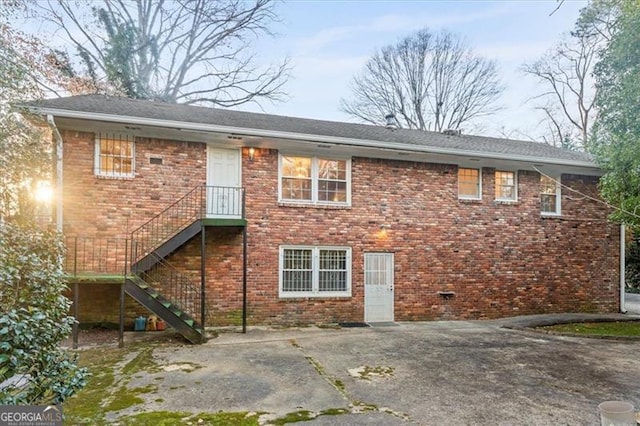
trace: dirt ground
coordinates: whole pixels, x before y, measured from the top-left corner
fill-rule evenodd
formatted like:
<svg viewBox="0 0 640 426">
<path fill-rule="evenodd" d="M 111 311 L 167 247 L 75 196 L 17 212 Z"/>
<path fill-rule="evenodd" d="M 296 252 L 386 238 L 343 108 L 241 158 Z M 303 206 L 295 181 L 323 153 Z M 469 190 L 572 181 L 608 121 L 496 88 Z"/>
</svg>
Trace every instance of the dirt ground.
<svg viewBox="0 0 640 426">
<path fill-rule="evenodd" d="M 79 330 L 78 337 L 78 349 L 108 345 L 118 345 L 118 330 L 101 328 L 92 328 L 90 329 Z M 73 339 L 72 336 L 60 343 L 65 347 L 71 348 L 73 343 Z"/>
</svg>

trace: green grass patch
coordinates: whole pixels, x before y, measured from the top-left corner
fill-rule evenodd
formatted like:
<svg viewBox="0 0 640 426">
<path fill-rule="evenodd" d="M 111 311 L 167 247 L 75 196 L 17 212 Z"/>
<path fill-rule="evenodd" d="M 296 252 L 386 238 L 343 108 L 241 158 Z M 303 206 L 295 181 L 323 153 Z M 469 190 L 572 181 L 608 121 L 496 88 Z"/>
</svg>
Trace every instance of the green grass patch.
<svg viewBox="0 0 640 426">
<path fill-rule="evenodd" d="M 636 337 L 640 337 L 640 322 L 636 321 L 617 321 L 613 322 L 592 322 L 576 323 L 558 324 L 550 326 L 541 327 L 541 329 L 556 332 L 578 334 L 587 336 L 591 335 L 596 336 Z"/>
</svg>

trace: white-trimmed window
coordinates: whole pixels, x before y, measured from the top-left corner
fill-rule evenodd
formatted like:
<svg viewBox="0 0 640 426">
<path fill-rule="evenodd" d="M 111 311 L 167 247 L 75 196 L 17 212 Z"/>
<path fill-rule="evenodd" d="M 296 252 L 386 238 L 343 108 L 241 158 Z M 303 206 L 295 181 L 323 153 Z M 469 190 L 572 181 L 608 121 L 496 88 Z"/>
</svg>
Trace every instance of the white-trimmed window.
<svg viewBox="0 0 640 426">
<path fill-rule="evenodd" d="M 347 247 L 295 246 L 281 246 L 279 256 L 279 269 L 280 273 L 279 288 L 279 297 L 340 297 L 351 296 L 351 249 Z"/>
<path fill-rule="evenodd" d="M 549 177 L 541 174 L 540 183 L 540 190 L 541 212 L 544 215 L 561 215 L 561 190 L 560 177 Z"/>
<path fill-rule="evenodd" d="M 105 137 L 101 136 L 96 138 L 95 143 L 95 154 L 94 171 L 95 175 L 100 176 L 122 178 L 134 177 L 135 151 L 134 138 L 125 136 L 109 136 Z"/>
<path fill-rule="evenodd" d="M 495 199 L 498 201 L 517 201 L 517 182 L 516 173 L 513 171 L 495 171 Z"/>
<path fill-rule="evenodd" d="M 473 199 L 477 200 L 482 198 L 481 196 L 482 192 L 481 185 L 481 169 L 471 168 L 466 168 L 458 167 L 458 198 L 463 199 Z"/>
<path fill-rule="evenodd" d="M 350 201 L 350 160 L 344 159 L 332 159 L 306 156 L 279 155 L 279 201 L 321 204 L 331 204 L 348 205 Z"/>
</svg>

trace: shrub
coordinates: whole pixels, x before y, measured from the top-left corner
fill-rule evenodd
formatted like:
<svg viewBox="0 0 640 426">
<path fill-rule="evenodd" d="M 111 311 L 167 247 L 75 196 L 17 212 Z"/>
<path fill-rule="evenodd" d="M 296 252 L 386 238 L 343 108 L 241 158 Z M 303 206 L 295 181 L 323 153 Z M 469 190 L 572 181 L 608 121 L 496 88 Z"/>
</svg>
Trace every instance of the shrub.
<svg viewBox="0 0 640 426">
<path fill-rule="evenodd" d="M 54 232 L 37 230 L 31 227 L 22 227 L 6 223 L 0 223 L 0 313 L 0 384 L 0 404 L 29 404 L 34 405 L 59 404 L 85 385 L 86 370 L 77 367 L 75 356 L 60 347 L 59 343 L 70 335 L 75 318 L 68 316 L 70 301 L 61 294 L 66 288 L 65 274 L 62 268 L 64 249 L 61 239 Z"/>
</svg>

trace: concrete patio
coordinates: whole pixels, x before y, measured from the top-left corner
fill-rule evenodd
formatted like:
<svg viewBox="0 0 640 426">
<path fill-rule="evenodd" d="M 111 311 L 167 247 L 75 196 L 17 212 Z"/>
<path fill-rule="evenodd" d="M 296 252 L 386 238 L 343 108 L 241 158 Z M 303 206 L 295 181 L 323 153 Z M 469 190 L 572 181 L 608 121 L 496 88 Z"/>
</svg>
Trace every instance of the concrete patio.
<svg viewBox="0 0 640 426">
<path fill-rule="evenodd" d="M 156 385 L 158 392 L 144 397 L 146 402 L 107 416 L 112 420 L 122 415 L 151 411 L 222 412 L 262 412 L 261 424 L 291 413 L 309 410 L 313 415 L 325 413 L 311 420 L 311 424 L 422 425 L 472 424 L 477 425 L 599 425 L 597 405 L 605 400 L 627 400 L 640 407 L 640 341 L 579 338 L 544 334 L 521 329 L 508 329 L 503 326 L 522 327 L 528 321 L 545 319 L 537 316 L 495 321 L 471 321 L 407 323 L 377 327 L 330 329 L 308 328 L 275 330 L 251 327 L 247 334 L 225 333 L 203 345 L 180 345 L 158 342 L 153 351 L 154 361 L 161 369 L 145 374 L 135 375 L 127 385 L 132 388 Z M 620 314 L 610 318 L 630 318 Z"/>
</svg>

